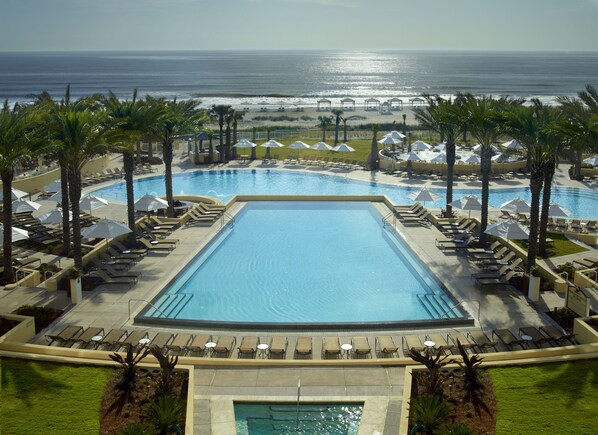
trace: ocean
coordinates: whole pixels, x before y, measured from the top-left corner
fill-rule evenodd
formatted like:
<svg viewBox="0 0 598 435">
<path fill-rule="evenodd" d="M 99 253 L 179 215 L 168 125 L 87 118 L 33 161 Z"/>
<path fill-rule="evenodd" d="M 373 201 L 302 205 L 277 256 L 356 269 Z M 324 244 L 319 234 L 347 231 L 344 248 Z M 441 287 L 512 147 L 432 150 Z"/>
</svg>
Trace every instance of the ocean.
<svg viewBox="0 0 598 435">
<path fill-rule="evenodd" d="M 351 97 L 359 104 L 366 98 L 373 97 L 382 100 L 398 97 L 407 103 L 408 99 L 425 93 L 449 96 L 459 92 L 500 96 L 505 95 L 528 98 L 535 97 L 552 104 L 557 96 L 573 96 L 588 84 L 598 86 L 598 52 L 473 52 L 365 51 L 212 51 L 122 52 L 0 53 L 0 97 L 11 102 L 32 100 L 32 96 L 46 90 L 58 99 L 63 95 L 66 85 L 71 83 L 73 97 L 111 90 L 121 98 L 131 97 L 134 87 L 143 95 L 200 99 L 204 105 L 231 104 L 235 106 L 266 105 L 286 105 L 315 106 L 319 98 L 330 98 L 336 106 L 339 98 Z"/>
</svg>

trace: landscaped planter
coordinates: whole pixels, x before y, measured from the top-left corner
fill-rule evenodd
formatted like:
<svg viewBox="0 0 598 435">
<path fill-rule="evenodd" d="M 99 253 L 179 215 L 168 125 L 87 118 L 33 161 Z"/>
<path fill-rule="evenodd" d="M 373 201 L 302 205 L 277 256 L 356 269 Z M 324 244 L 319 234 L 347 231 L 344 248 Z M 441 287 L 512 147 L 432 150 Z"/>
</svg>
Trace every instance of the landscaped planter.
<svg viewBox="0 0 598 435">
<path fill-rule="evenodd" d="M 0 318 L 20 322 L 0 337 L 0 343 L 11 341 L 12 342 L 26 342 L 35 336 L 35 319 L 32 317 L 13 314 L 1 314 Z"/>
<path fill-rule="evenodd" d="M 593 317 L 577 318 L 574 319 L 574 325 L 573 330 L 575 334 L 575 338 L 579 343 L 584 344 L 598 343 L 598 316 L 591 316 Z"/>
</svg>

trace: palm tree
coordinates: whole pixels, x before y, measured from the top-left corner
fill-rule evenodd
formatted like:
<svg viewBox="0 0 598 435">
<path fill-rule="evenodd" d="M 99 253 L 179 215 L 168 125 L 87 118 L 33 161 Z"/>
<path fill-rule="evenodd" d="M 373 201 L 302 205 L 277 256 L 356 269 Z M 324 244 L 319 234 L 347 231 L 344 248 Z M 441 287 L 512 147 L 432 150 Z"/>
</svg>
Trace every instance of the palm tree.
<svg viewBox="0 0 598 435">
<path fill-rule="evenodd" d="M 406 129 L 406 119 L 407 115 L 406 114 L 402 114 L 403 122 L 403 135 L 407 136 Z"/>
<path fill-rule="evenodd" d="M 232 106 L 228 105 L 212 105 L 209 112 L 211 116 L 217 119 L 219 127 L 220 154 L 220 163 L 224 163 L 224 142 L 223 131 L 225 119 L 225 115 L 231 110 Z"/>
<path fill-rule="evenodd" d="M 108 146 L 114 139 L 114 124 L 109 121 L 107 112 L 102 109 L 93 108 L 77 111 L 73 107 L 67 106 L 63 108 L 56 107 L 49 114 L 46 124 L 50 139 L 53 143 L 61 149 L 67 169 L 69 189 L 69 197 L 72 214 L 73 242 L 73 252 L 75 267 L 79 270 L 83 269 L 82 256 L 80 210 L 79 204 L 82 189 L 81 182 L 81 169 L 91 159 L 108 151 Z M 95 98 L 90 99 L 79 99 L 84 104 L 94 103 Z"/>
<path fill-rule="evenodd" d="M 342 119 L 342 116 L 344 112 L 342 109 L 332 109 L 331 112 L 334 116 L 335 122 L 335 136 L 334 145 L 338 145 L 338 136 L 340 123 Z"/>
<path fill-rule="evenodd" d="M 0 111 L 0 177 L 2 181 L 3 197 L 3 265 L 4 269 L 3 276 L 4 283 L 14 282 L 15 278 L 12 265 L 12 184 L 15 174 L 15 169 L 29 157 L 34 148 L 34 144 L 38 133 L 35 128 L 35 109 L 24 108 L 16 104 L 10 109 L 7 99 Z"/>
<path fill-rule="evenodd" d="M 347 122 L 353 120 L 365 119 L 365 117 L 358 115 L 353 115 L 351 116 L 342 118 L 343 126 L 343 142 L 347 142 Z"/>
<path fill-rule="evenodd" d="M 322 141 L 326 142 L 326 130 L 328 126 L 332 123 L 332 118 L 329 116 L 319 116 L 318 119 L 319 122 L 317 126 L 321 128 L 322 128 L 322 133 L 323 133 L 322 137 Z"/>
<path fill-rule="evenodd" d="M 176 137 L 193 132 L 201 113 L 195 108 L 199 103 L 193 100 L 181 101 L 167 101 L 162 99 L 157 102 L 161 107 L 159 111 L 162 113 L 155 125 L 155 131 L 163 147 L 163 154 L 165 169 L 165 184 L 167 201 L 168 203 L 167 214 L 170 218 L 174 216 L 174 205 L 172 183 L 173 144 Z"/>
<path fill-rule="evenodd" d="M 376 124 L 372 124 L 372 135 L 373 135 L 372 139 L 370 157 L 370 170 L 374 171 L 379 169 L 378 147 L 377 134 L 379 130 L 379 126 Z"/>
<path fill-rule="evenodd" d="M 436 131 L 446 142 L 447 178 L 446 201 L 446 217 L 452 217 L 452 210 L 454 174 L 454 167 L 456 159 L 456 141 L 463 131 L 463 121 L 464 115 L 462 107 L 461 100 L 446 100 L 438 96 L 422 95 L 428 102 L 428 106 L 425 108 L 418 107 L 413 109 L 416 121 L 426 129 Z"/>
</svg>

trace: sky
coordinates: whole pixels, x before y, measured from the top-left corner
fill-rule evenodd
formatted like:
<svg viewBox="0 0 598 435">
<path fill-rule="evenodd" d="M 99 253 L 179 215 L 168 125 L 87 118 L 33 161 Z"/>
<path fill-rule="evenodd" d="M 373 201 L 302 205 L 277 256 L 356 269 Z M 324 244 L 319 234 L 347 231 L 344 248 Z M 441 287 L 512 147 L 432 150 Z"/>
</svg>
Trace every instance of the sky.
<svg viewBox="0 0 598 435">
<path fill-rule="evenodd" d="M 488 50 L 533 50 L 598 51 L 598 0 L 275 0 L 0 0 L 0 51 L 143 50 L 302 49 Z"/>
</svg>

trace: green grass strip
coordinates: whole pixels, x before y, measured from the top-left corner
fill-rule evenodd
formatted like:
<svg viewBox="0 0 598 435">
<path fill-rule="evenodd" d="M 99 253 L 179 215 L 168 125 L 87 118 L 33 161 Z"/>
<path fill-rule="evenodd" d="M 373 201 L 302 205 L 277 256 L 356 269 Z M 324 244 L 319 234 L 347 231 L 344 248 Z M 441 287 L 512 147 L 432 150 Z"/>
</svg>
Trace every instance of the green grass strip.
<svg viewBox="0 0 598 435">
<path fill-rule="evenodd" d="M 595 433 L 598 426 L 598 360 L 591 360 L 518 367 L 494 368 L 488 370 L 493 382 L 497 403 L 497 434 L 586 434 Z"/>
<path fill-rule="evenodd" d="M 111 368 L 72 365 L 26 360 L 0 358 L 1 377 L 0 420 L 0 431 L 3 435 L 14 434 L 84 434 L 99 433 L 99 413 L 101 401 L 107 381 L 112 372 Z"/>
</svg>

